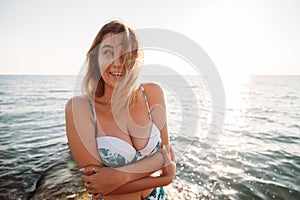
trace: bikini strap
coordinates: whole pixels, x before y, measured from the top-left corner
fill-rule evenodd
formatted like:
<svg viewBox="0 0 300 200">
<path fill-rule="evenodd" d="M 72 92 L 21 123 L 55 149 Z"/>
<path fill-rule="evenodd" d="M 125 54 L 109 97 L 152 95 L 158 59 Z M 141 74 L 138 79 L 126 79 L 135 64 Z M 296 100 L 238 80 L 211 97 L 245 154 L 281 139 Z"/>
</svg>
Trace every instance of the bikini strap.
<svg viewBox="0 0 300 200">
<path fill-rule="evenodd" d="M 152 118 L 149 105 L 147 95 L 146 97 L 146 93 L 142 84 L 141 85 L 141 89 L 146 103 L 148 114 L 150 120 L 152 121 Z"/>
<path fill-rule="evenodd" d="M 96 138 L 98 133 L 97 122 L 96 113 L 93 105 L 91 101 L 88 97 L 89 96 L 85 96 L 87 99 L 89 103 L 90 108 L 93 116 L 94 126 L 95 132 L 95 136 Z"/>
</svg>

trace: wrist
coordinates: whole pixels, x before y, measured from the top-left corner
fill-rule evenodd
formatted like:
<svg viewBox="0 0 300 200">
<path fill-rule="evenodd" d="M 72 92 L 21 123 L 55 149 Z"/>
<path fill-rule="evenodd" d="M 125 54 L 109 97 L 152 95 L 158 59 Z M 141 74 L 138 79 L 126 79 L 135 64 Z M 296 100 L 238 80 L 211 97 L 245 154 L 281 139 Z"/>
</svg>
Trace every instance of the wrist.
<svg viewBox="0 0 300 200">
<path fill-rule="evenodd" d="M 170 184 L 170 182 L 171 184 L 173 180 L 173 176 L 172 178 L 171 176 L 167 174 L 164 174 L 160 177 L 162 178 L 161 182 L 162 186 L 166 186 Z"/>
<path fill-rule="evenodd" d="M 118 180 L 118 181 L 120 184 L 121 185 L 125 184 L 129 182 L 130 182 L 130 177 L 128 173 L 125 173 L 117 169 L 115 169 L 115 172 L 114 172 L 116 180 Z"/>
<path fill-rule="evenodd" d="M 163 169 L 163 173 L 162 176 L 167 180 L 165 180 L 167 183 L 167 185 L 173 182 L 173 180 L 175 176 L 176 169 L 176 165 L 175 162 L 170 162 L 170 164 L 166 167 Z"/>
</svg>

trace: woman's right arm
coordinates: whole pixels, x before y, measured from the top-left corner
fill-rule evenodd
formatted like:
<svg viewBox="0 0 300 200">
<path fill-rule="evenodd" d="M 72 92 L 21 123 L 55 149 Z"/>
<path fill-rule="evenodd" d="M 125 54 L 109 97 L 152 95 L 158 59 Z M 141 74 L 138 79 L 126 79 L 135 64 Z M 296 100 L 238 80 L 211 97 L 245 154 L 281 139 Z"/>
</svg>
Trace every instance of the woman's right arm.
<svg viewBox="0 0 300 200">
<path fill-rule="evenodd" d="M 66 132 L 69 146 L 72 153 L 74 159 L 76 163 L 79 168 L 85 167 L 89 165 L 102 166 L 101 162 L 99 161 L 99 157 L 97 153 L 96 143 L 94 138 L 94 131 L 92 119 L 92 114 L 88 112 L 88 107 L 87 103 L 88 103 L 84 97 L 74 97 L 68 101 L 65 108 L 65 112 Z"/>
</svg>

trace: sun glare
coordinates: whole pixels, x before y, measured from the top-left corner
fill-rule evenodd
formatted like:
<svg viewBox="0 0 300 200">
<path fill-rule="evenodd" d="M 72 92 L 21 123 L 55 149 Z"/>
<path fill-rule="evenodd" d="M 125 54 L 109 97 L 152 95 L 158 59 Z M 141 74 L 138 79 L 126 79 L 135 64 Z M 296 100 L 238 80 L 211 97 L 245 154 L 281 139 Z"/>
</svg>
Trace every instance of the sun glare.
<svg viewBox="0 0 300 200">
<path fill-rule="evenodd" d="M 244 91 L 249 78 L 249 75 L 248 75 L 244 73 L 239 73 L 241 74 L 221 74 L 221 76 L 223 83 L 225 92 L 226 102 L 226 107 L 233 107 L 241 109 L 245 106 L 244 104 L 243 97 L 244 99 L 242 92 Z"/>
</svg>

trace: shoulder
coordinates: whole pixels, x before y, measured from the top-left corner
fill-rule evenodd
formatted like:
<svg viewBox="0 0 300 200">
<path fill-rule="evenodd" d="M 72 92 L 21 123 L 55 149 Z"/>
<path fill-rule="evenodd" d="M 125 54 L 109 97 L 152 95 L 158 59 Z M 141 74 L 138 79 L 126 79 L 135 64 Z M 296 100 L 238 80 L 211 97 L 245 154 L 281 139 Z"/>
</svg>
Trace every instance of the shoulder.
<svg viewBox="0 0 300 200">
<path fill-rule="evenodd" d="M 143 83 L 145 84 L 141 84 L 144 86 L 145 90 L 146 90 L 152 93 L 155 92 L 163 93 L 163 90 L 159 84 L 155 83 Z"/>
<path fill-rule="evenodd" d="M 147 97 L 149 95 L 163 95 L 164 92 L 163 91 L 162 87 L 156 83 L 146 83 L 144 84 L 143 84 L 145 91 L 147 93 Z"/>
<path fill-rule="evenodd" d="M 150 104 L 164 104 L 164 95 L 163 88 L 159 85 L 155 83 L 147 83 L 143 84 L 144 89 L 147 97 Z"/>
<path fill-rule="evenodd" d="M 87 98 L 84 96 L 75 96 L 71 98 L 67 101 L 67 102 L 65 106 L 65 112 L 67 113 L 72 112 L 78 108 L 83 108 L 81 107 L 86 105 L 85 104 L 89 103 L 87 102 Z"/>
</svg>

